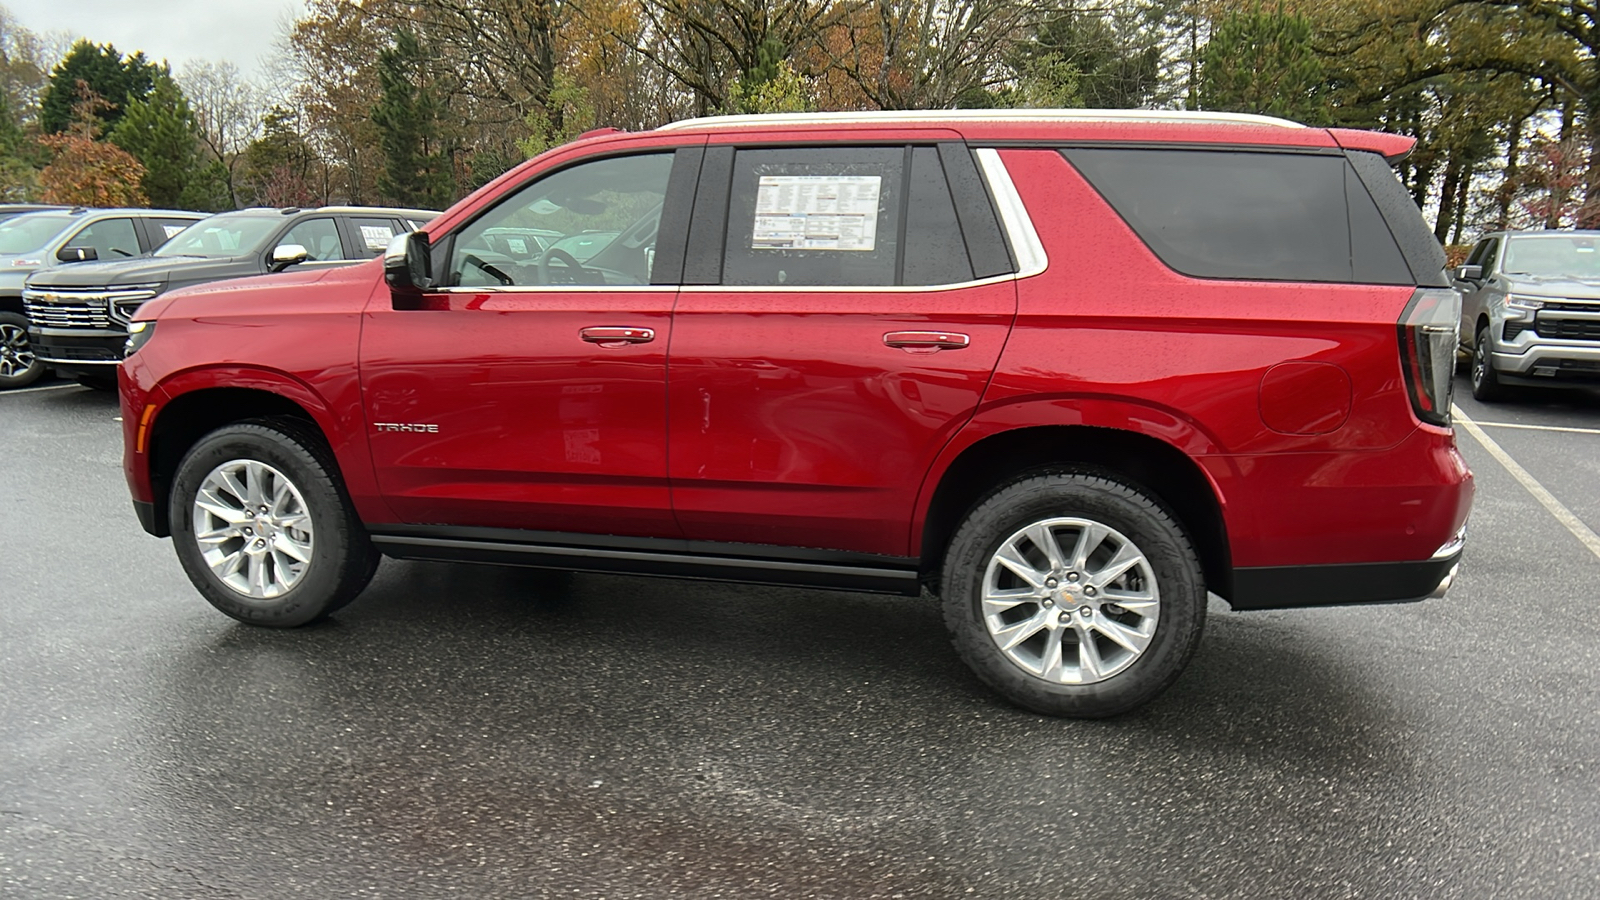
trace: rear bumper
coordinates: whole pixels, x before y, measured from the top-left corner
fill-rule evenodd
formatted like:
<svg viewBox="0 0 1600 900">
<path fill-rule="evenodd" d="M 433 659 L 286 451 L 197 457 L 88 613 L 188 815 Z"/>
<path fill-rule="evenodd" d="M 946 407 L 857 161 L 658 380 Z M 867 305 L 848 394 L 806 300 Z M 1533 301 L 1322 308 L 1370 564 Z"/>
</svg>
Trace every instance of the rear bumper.
<svg viewBox="0 0 1600 900">
<path fill-rule="evenodd" d="M 1451 585 L 1458 570 L 1461 553 L 1459 549 L 1447 557 L 1422 561 L 1314 566 L 1290 566 L 1235 569 L 1234 574 L 1234 594 L 1229 604 L 1236 610 L 1252 610 L 1385 603 L 1411 602 L 1442 597 Z"/>
</svg>

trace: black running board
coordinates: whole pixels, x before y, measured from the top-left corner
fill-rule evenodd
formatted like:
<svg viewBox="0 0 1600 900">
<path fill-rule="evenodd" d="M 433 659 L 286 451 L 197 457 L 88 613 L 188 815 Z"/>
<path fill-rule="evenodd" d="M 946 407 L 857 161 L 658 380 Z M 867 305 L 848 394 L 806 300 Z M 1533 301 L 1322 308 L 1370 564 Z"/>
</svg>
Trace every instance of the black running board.
<svg viewBox="0 0 1600 900">
<path fill-rule="evenodd" d="M 373 544 L 387 556 L 404 559 L 464 562 L 744 583 L 886 593 L 914 596 L 920 592 L 918 560 L 913 558 L 775 546 L 694 541 L 443 526 L 383 525 L 368 527 Z"/>
</svg>

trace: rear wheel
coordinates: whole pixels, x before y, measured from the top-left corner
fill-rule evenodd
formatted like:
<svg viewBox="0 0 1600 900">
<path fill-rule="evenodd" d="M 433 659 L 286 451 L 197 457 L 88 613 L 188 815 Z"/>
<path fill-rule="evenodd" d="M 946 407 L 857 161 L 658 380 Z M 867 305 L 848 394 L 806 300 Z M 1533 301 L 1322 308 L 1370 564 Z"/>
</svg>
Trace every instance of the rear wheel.
<svg viewBox="0 0 1600 900">
<path fill-rule="evenodd" d="M 224 426 L 198 441 L 179 465 L 171 493 L 172 538 L 182 566 L 198 590 L 221 612 L 250 624 L 289 628 L 315 621 L 349 603 L 372 578 L 379 558 L 338 479 L 331 455 L 313 432 L 293 420 L 269 419 Z"/>
<path fill-rule="evenodd" d="M 1021 707 L 1049 715 L 1100 717 L 1118 714 L 1147 702 L 1171 684 L 1185 667 L 1202 634 L 1207 594 L 1194 547 L 1170 514 L 1141 490 L 1110 476 L 1084 472 L 1031 476 L 1004 487 L 971 512 L 952 542 L 944 573 L 944 613 L 956 649 L 981 680 Z"/>
<path fill-rule="evenodd" d="M 24 316 L 14 313 L 0 312 L 0 390 L 24 387 L 37 381 L 44 373 L 46 366 L 33 352 L 28 335 L 28 320 Z"/>
<path fill-rule="evenodd" d="M 1505 399 L 1508 393 L 1507 388 L 1500 382 L 1492 363 L 1492 349 L 1489 329 L 1485 326 L 1480 328 L 1476 335 L 1471 364 L 1470 377 L 1473 397 L 1480 402 L 1492 402 Z"/>
</svg>

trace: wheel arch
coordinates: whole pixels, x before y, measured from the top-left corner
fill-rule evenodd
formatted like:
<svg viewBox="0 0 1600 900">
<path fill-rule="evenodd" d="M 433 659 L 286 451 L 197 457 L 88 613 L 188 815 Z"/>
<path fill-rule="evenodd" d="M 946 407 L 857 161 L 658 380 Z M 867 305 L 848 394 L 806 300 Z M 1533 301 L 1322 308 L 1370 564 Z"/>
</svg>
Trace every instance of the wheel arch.
<svg viewBox="0 0 1600 900">
<path fill-rule="evenodd" d="M 1133 482 L 1171 510 L 1194 543 L 1210 591 L 1228 599 L 1232 594 L 1232 563 L 1226 524 L 1216 487 L 1192 457 L 1166 441 L 1139 432 L 1095 425 L 1041 425 L 1008 429 L 983 437 L 961 450 L 942 472 L 926 506 L 919 543 L 924 582 L 935 584 L 950 540 L 969 511 L 997 488 L 1027 473 L 1075 467 L 1104 471 Z"/>
<path fill-rule="evenodd" d="M 170 535 L 169 498 L 173 476 L 187 451 L 207 433 L 231 423 L 252 419 L 273 418 L 292 418 L 327 443 L 328 431 L 314 409 L 327 416 L 327 410 L 316 403 L 307 403 L 305 397 L 255 384 L 249 386 L 209 385 L 183 391 L 181 384 L 163 386 L 170 399 L 159 407 L 151 423 L 146 449 L 146 455 L 156 531 L 161 536 Z"/>
</svg>

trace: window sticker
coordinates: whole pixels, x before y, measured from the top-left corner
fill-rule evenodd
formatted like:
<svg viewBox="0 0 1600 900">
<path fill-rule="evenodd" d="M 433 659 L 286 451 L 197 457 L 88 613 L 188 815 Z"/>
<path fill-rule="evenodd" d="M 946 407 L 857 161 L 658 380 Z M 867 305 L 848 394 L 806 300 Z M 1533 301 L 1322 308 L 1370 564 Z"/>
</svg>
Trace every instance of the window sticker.
<svg viewBox="0 0 1600 900">
<path fill-rule="evenodd" d="M 162 227 L 166 238 L 170 239 L 187 228 L 187 225 L 181 225 L 163 224 Z"/>
<path fill-rule="evenodd" d="M 395 233 L 387 226 L 374 226 L 364 225 L 359 227 L 367 250 L 386 250 Z"/>
<path fill-rule="evenodd" d="M 751 249 L 796 249 L 858 251 L 874 251 L 882 176 L 761 176 L 758 187 Z"/>
<path fill-rule="evenodd" d="M 506 242 L 510 250 L 517 254 L 526 256 L 528 253 L 526 242 L 522 239 L 518 238 L 507 238 Z"/>
</svg>

